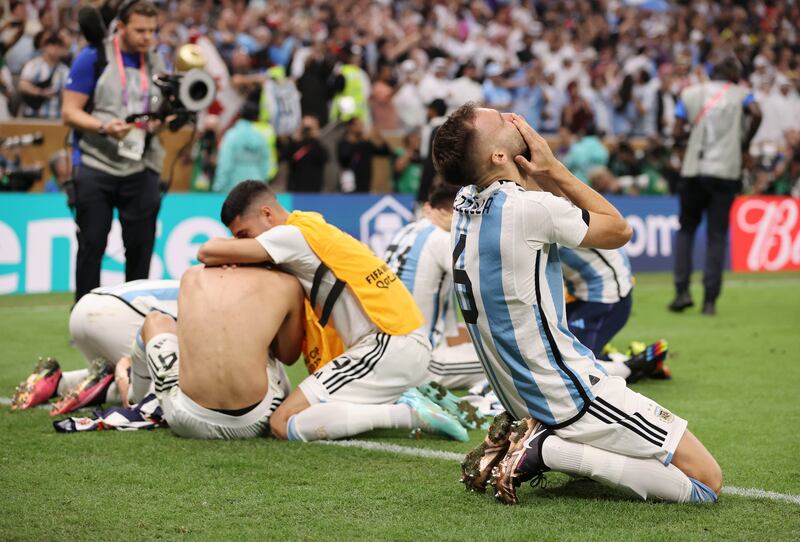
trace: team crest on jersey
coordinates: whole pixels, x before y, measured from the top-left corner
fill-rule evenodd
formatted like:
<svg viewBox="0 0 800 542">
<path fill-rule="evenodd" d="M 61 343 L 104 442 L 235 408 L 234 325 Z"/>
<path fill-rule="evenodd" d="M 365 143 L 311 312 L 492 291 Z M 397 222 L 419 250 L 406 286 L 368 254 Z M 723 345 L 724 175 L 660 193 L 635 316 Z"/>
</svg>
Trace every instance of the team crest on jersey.
<svg viewBox="0 0 800 542">
<path fill-rule="evenodd" d="M 674 420 L 674 415 L 670 412 L 659 407 L 656 407 L 654 413 L 659 419 L 666 423 L 670 423 Z"/>
</svg>

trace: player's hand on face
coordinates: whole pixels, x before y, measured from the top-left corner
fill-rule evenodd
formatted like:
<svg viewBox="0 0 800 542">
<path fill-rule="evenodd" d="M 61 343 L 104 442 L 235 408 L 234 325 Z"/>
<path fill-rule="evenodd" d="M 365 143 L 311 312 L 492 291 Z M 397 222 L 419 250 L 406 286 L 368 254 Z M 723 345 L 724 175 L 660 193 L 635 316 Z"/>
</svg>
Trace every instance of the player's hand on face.
<svg viewBox="0 0 800 542">
<path fill-rule="evenodd" d="M 452 210 L 427 207 L 426 210 L 426 214 L 429 220 L 436 226 L 448 232 L 451 230 L 453 213 Z"/>
<path fill-rule="evenodd" d="M 548 144 L 546 140 L 530 126 L 522 116 L 515 114 L 511 116 L 511 120 L 522 136 L 530 152 L 531 160 L 521 155 L 515 156 L 515 162 L 524 173 L 534 178 L 548 177 L 551 173 L 559 164 Z"/>
</svg>

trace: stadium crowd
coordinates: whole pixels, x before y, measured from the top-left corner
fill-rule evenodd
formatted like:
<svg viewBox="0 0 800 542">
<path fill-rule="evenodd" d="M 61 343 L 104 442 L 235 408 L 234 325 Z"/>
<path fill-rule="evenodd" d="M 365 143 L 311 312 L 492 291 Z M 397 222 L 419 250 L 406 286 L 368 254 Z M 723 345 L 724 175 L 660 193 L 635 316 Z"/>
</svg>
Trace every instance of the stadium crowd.
<svg viewBox="0 0 800 542">
<path fill-rule="evenodd" d="M 225 134 L 246 102 L 256 103 L 260 114 L 248 113 L 274 148 L 266 166 L 260 156 L 264 179 L 274 177 L 279 161 L 287 161 L 289 172 L 320 175 L 327 160 L 336 160 L 342 171 L 340 190 L 370 190 L 370 155 L 391 155 L 395 191 L 417 192 L 425 179 L 431 132 L 442 120 L 441 106 L 448 112 L 470 100 L 523 115 L 537 131 L 548 135 L 558 155 L 578 177 L 603 193 L 656 194 L 670 192 L 679 174 L 681 150 L 673 141 L 674 112 L 679 93 L 690 84 L 708 79 L 710 66 L 725 55 L 736 55 L 745 74 L 740 84 L 750 87 L 763 112 L 763 121 L 751 145 L 747 165 L 750 192 L 800 195 L 800 5 L 792 1 L 661 1 L 579 0 L 495 1 L 358 0 L 335 2 L 316 0 L 170 0 L 160 2 L 158 49 L 170 68 L 180 45 L 203 38 L 217 51 L 229 75 L 230 89 L 241 101 L 233 115 L 206 116 L 201 132 L 207 132 L 199 167 L 212 183 L 217 143 L 226 146 Z M 0 122 L 14 116 L 58 120 L 70 61 L 84 45 L 76 21 L 81 1 L 15 0 L 0 3 Z M 316 147 L 315 142 L 333 121 L 353 121 L 332 153 Z M 289 183 L 289 189 L 319 191 L 321 182 Z"/>
</svg>

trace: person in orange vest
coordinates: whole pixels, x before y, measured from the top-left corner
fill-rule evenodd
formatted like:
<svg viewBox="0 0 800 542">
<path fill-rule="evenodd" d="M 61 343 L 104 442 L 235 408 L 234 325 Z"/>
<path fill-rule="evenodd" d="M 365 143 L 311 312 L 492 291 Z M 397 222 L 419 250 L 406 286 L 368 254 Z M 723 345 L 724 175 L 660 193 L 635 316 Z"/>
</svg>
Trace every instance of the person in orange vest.
<svg viewBox="0 0 800 542">
<path fill-rule="evenodd" d="M 197 258 L 207 266 L 273 263 L 299 280 L 307 296 L 307 319 L 319 327 L 307 326 L 305 338 L 320 342 L 303 348 L 310 373 L 274 413 L 270 420 L 271 432 L 278 438 L 305 441 L 342 438 L 378 428 L 420 429 L 443 434 L 463 442 L 469 438 L 458 420 L 412 388 L 425 382 L 431 347 L 423 327 L 424 319 L 411 294 L 388 266 L 362 243 L 328 223 L 319 214 L 295 211 L 290 213 L 281 206 L 272 190 L 260 181 L 245 181 L 234 188 L 223 204 L 220 218 L 237 239 L 212 239 L 201 246 Z"/>
</svg>

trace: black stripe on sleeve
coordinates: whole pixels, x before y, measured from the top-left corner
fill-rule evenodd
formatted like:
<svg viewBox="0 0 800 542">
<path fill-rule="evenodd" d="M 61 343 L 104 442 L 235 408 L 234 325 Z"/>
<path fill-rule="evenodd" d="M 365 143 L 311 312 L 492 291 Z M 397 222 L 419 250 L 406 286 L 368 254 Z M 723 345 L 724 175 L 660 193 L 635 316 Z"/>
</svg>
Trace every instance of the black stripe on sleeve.
<svg viewBox="0 0 800 542">
<path fill-rule="evenodd" d="M 582 219 L 587 226 L 587 228 L 590 224 L 590 213 L 585 209 L 581 209 L 582 217 Z"/>
</svg>

